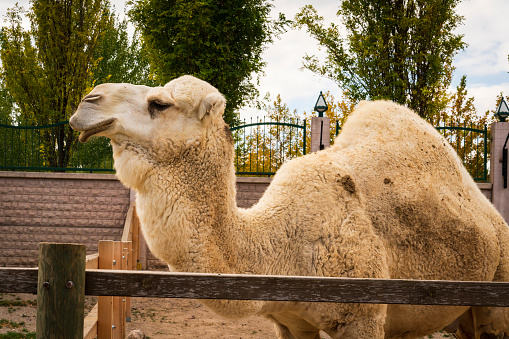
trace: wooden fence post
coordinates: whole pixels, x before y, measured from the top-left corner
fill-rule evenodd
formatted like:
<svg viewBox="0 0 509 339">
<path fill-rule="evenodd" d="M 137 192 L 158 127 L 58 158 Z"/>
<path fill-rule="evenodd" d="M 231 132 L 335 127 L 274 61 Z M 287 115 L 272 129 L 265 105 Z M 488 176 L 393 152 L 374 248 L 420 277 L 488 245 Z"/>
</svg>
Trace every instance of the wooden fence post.
<svg viewBox="0 0 509 339">
<path fill-rule="evenodd" d="M 84 318 L 85 280 L 86 250 L 84 245 L 69 244 L 39 243 L 39 262 L 37 296 L 37 311 L 36 326 L 37 338 L 83 338 Z"/>
</svg>

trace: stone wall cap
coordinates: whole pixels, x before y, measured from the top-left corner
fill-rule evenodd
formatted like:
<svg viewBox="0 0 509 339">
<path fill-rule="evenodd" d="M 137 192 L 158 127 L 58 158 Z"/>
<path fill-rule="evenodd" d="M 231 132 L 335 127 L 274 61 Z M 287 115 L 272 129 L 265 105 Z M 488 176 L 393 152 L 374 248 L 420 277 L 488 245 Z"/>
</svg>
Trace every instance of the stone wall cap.
<svg viewBox="0 0 509 339">
<path fill-rule="evenodd" d="M 236 177 L 236 182 L 239 183 L 253 183 L 266 184 L 270 184 L 272 180 L 272 177 Z"/>
<path fill-rule="evenodd" d="M 491 189 L 492 189 L 492 183 L 477 183 L 477 187 L 480 189 L 486 189 L 484 190 Z"/>
<path fill-rule="evenodd" d="M 7 178 L 17 178 L 40 179 L 47 179 L 88 180 L 108 180 L 119 181 L 115 174 L 91 173 L 66 173 L 44 172 L 31 172 L 9 171 L 0 171 L 0 177 Z"/>
</svg>

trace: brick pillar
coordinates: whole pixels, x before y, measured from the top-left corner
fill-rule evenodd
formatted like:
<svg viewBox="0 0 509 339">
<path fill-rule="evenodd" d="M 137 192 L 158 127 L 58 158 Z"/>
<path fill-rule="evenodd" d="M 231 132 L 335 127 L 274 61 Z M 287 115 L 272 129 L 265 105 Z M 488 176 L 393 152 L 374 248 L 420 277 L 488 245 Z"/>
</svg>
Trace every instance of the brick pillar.
<svg viewBox="0 0 509 339">
<path fill-rule="evenodd" d="M 311 152 L 316 152 L 322 149 L 326 148 L 330 146 L 330 119 L 327 117 L 312 117 L 311 126 Z"/>
<path fill-rule="evenodd" d="M 490 180 L 492 184 L 492 203 L 507 222 L 509 222 L 509 175 L 507 178 L 508 188 L 504 188 L 503 165 L 503 151 L 504 145 L 509 134 L 509 122 L 494 122 L 491 126 L 491 149 L 490 172 Z M 505 147 L 509 150 L 509 139 Z"/>
</svg>

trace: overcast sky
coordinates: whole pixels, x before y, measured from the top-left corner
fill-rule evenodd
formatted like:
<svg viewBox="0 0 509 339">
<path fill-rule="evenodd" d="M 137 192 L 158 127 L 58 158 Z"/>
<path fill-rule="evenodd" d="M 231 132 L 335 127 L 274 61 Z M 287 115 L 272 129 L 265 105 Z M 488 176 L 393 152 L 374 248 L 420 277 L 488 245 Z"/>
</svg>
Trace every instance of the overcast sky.
<svg viewBox="0 0 509 339">
<path fill-rule="evenodd" d="M 454 62 L 456 69 L 453 81 L 453 86 L 457 85 L 463 73 L 467 75 L 467 87 L 469 96 L 475 96 L 475 103 L 479 113 L 494 108 L 496 96 L 502 91 L 505 95 L 509 95 L 509 64 L 508 60 L 509 48 L 509 0 L 464 0 L 457 8 L 457 12 L 465 17 L 464 24 L 458 29 L 458 33 L 463 34 L 468 47 L 457 55 Z M 312 110 L 320 91 L 331 91 L 335 97 L 340 97 L 342 91 L 334 82 L 318 76 L 307 70 L 302 70 L 302 57 L 307 53 L 321 55 L 315 40 L 309 37 L 305 31 L 290 30 L 265 51 L 264 58 L 267 63 L 265 74 L 261 79 L 259 89 L 262 96 L 268 91 L 274 99 L 277 94 L 281 94 L 282 99 L 292 110 L 296 108 L 299 113 Z M 335 16 L 340 1 L 336 0 L 274 0 L 274 13 L 282 12 L 291 20 L 301 7 L 312 2 L 319 13 L 328 22 L 340 20 Z M 124 16 L 125 0 L 111 0 L 119 15 Z M 263 113 L 248 108 L 241 111 L 241 118 L 247 118 L 258 115 L 263 117 Z M 3 16 L 8 8 L 14 6 L 16 1 L 0 0 L 0 12 Z M 28 0 L 18 0 L 20 5 L 28 9 Z"/>
</svg>

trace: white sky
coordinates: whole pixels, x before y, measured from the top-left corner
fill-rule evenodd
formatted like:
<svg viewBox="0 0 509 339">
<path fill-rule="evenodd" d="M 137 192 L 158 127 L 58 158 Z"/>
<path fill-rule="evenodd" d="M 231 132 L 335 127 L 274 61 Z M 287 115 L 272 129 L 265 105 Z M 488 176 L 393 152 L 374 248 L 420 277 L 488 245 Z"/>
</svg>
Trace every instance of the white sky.
<svg viewBox="0 0 509 339">
<path fill-rule="evenodd" d="M 457 8 L 457 12 L 465 17 L 464 25 L 459 28 L 458 33 L 464 34 L 464 40 L 469 46 L 457 55 L 454 62 L 456 68 L 453 86 L 457 85 L 462 75 L 467 74 L 467 88 L 470 96 L 474 96 L 476 106 L 479 112 L 494 109 L 496 96 L 502 91 L 505 95 L 509 95 L 509 20 L 507 16 L 509 12 L 509 0 L 464 0 Z M 303 31 L 290 30 L 264 52 L 264 58 L 267 63 L 265 74 L 261 79 L 259 89 L 262 96 L 268 91 L 274 99 L 278 93 L 291 110 L 296 109 L 300 113 L 312 110 L 320 91 L 330 91 L 337 98 L 341 96 L 342 91 L 334 82 L 318 76 L 307 70 L 301 70 L 302 58 L 306 53 L 320 55 L 317 43 Z M 325 17 L 326 22 L 339 21 L 335 14 L 339 5 L 340 0 L 274 0 L 274 13 L 283 12 L 291 20 L 301 7 L 309 3 L 313 3 L 319 14 Z M 241 118 L 249 118 L 253 116 L 263 116 L 264 112 L 257 112 L 253 109 L 248 108 L 241 111 Z M 0 14 L 4 15 L 7 8 L 14 6 L 17 1 L 7 0 L 0 0 Z M 109 0 L 115 5 L 118 15 L 124 16 L 125 0 Z M 19 5 L 29 8 L 29 0 L 18 0 Z"/>
</svg>

